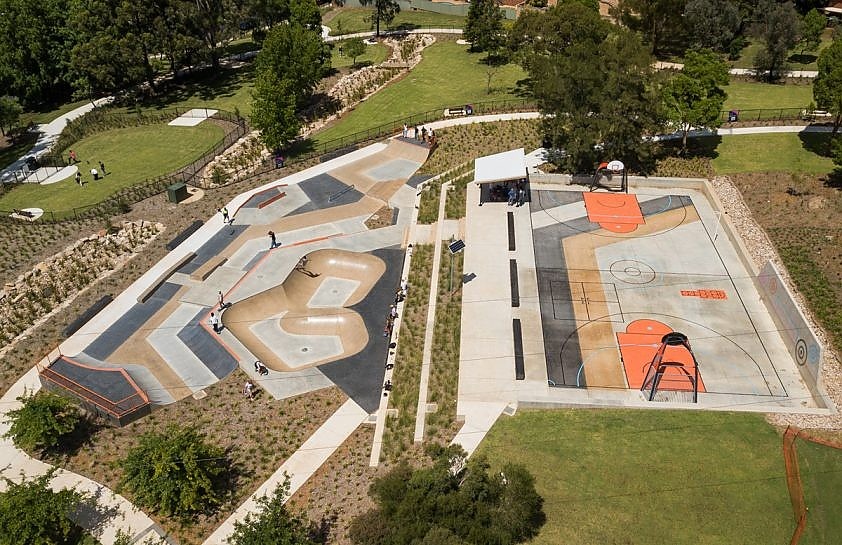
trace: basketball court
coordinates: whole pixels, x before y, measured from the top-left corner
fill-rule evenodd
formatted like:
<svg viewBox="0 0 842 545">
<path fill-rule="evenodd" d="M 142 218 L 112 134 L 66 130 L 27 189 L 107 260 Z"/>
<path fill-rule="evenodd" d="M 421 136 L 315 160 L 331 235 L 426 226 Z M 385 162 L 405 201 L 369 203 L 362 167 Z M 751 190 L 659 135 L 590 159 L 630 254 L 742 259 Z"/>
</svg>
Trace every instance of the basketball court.
<svg viewBox="0 0 842 545">
<path fill-rule="evenodd" d="M 808 361 L 819 360 L 820 347 L 785 311 L 783 319 L 772 311 L 764 285 L 703 184 L 633 186 L 627 194 L 561 183 L 543 184 L 532 182 L 529 206 L 512 207 L 500 202 L 468 207 L 468 247 L 465 258 L 465 273 L 476 277 L 464 286 L 459 414 L 467 416 L 482 402 L 529 406 L 577 404 L 635 406 L 686 406 L 754 410 L 825 410 L 824 399 L 804 372 Z M 491 337 L 508 346 L 488 350 Z M 483 316 L 512 317 L 492 324 Z M 508 276 L 512 297 L 503 290 Z M 482 232 L 487 242 L 470 236 Z"/>
</svg>

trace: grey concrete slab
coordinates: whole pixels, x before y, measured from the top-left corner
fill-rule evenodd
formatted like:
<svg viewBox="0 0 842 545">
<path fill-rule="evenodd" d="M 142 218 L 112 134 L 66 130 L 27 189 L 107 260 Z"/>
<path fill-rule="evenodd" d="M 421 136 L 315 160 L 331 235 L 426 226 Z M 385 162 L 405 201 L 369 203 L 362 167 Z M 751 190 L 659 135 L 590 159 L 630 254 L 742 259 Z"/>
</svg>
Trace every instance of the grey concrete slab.
<svg viewBox="0 0 842 545">
<path fill-rule="evenodd" d="M 261 209 L 257 208 L 241 208 L 236 215 L 236 223 L 240 223 L 252 225 L 267 225 L 289 214 L 293 211 L 309 203 L 310 200 L 307 194 L 296 184 L 288 185 L 277 189 L 286 195 Z"/>
<path fill-rule="evenodd" d="M 417 194 L 417 190 L 412 186 L 405 184 L 396 191 L 389 200 L 389 205 L 394 208 L 409 209 L 414 208 Z M 412 216 L 407 212 L 406 216 Z"/>
<path fill-rule="evenodd" d="M 415 174 L 410 176 L 406 183 L 409 187 L 413 188 L 417 188 L 419 184 L 433 177 L 433 175 L 429 174 Z"/>
<path fill-rule="evenodd" d="M 388 353 L 388 339 L 383 337 L 383 330 L 390 306 L 394 301 L 394 293 L 400 283 L 404 253 L 400 248 L 386 248 L 370 252 L 382 259 L 387 265 L 386 271 L 366 297 L 359 304 L 349 307 L 360 314 L 364 319 L 369 340 L 365 348 L 354 356 L 335 362 L 319 366 L 320 370 L 366 411 L 370 413 L 374 412 L 379 405 L 385 372 L 385 363 Z"/>
<path fill-rule="evenodd" d="M 307 335 L 293 334 L 286 331 L 279 325 L 283 313 L 269 319 L 258 321 L 253 324 L 249 328 L 262 343 L 267 346 L 289 366 L 296 369 L 311 365 L 318 361 L 341 356 L 343 352 L 343 345 L 340 337 L 332 335 Z"/>
<path fill-rule="evenodd" d="M 197 313 L 191 322 L 179 331 L 177 335 L 192 352 L 220 379 L 224 378 L 237 368 L 238 362 L 214 337 L 214 333 L 208 331 L 199 324 L 199 320 L 203 319 L 209 309 L 204 309 Z"/>
<path fill-rule="evenodd" d="M 394 159 L 366 171 L 367 175 L 375 180 L 380 181 L 396 180 L 404 178 L 409 178 L 421 165 L 420 163 L 405 159 Z"/>
<path fill-rule="evenodd" d="M 217 255 L 249 227 L 243 224 L 235 224 L 233 225 L 225 225 L 197 250 L 194 258 L 179 268 L 177 272 L 189 274 L 194 272 L 201 266 L 213 257 Z"/>
<path fill-rule="evenodd" d="M 208 367 L 179 337 L 177 333 L 186 326 L 191 325 L 195 326 L 196 312 L 205 311 L 203 307 L 191 304 L 182 304 L 154 331 L 147 337 L 147 341 L 158 354 L 193 393 L 208 387 L 217 382 L 218 378 Z"/>
<path fill-rule="evenodd" d="M 92 369 L 78 365 L 62 356 L 49 367 L 51 371 L 103 398 L 122 410 L 127 410 L 145 404 L 144 400 L 137 395 L 137 391 L 124 375 L 118 372 L 104 369 Z M 80 395 L 87 397 L 84 393 Z M 81 388 L 77 393 L 82 392 Z"/>
<path fill-rule="evenodd" d="M 251 196 L 242 206 L 240 210 L 247 209 L 255 209 L 264 203 L 277 197 L 283 193 L 284 188 L 278 187 L 273 187 Z"/>
<path fill-rule="evenodd" d="M 226 266 L 220 266 L 203 282 L 198 282 L 185 292 L 180 299 L 181 302 L 190 303 L 204 307 L 214 307 L 218 302 L 218 292 L 221 291 L 225 294 L 244 276 L 245 272 L 238 268 Z"/>
<path fill-rule="evenodd" d="M 136 304 L 109 327 L 84 349 L 89 356 L 104 361 L 132 335 L 139 329 L 174 296 L 181 287 L 175 283 L 165 282 L 143 303 Z"/>
<path fill-rule="evenodd" d="M 359 201 L 363 195 L 360 191 L 352 188 L 329 174 L 321 174 L 315 177 L 299 182 L 298 187 L 309 197 L 309 202 L 288 213 L 288 215 L 295 215 L 316 210 L 330 208 Z"/>
<path fill-rule="evenodd" d="M 141 365 L 128 363 L 114 364 L 98 360 L 83 352 L 76 355 L 73 359 L 86 365 L 108 369 L 122 368 L 128 373 L 135 382 L 144 392 L 152 403 L 156 405 L 166 405 L 174 402 L 175 400 L 150 371 L 145 366 Z"/>
</svg>

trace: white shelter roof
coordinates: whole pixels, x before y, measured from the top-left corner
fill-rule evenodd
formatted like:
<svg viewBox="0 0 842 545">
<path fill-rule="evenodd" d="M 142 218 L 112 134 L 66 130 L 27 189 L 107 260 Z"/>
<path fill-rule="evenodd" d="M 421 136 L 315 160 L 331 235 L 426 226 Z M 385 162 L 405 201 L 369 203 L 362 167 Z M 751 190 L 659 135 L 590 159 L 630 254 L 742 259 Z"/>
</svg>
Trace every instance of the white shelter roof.
<svg viewBox="0 0 842 545">
<path fill-rule="evenodd" d="M 526 178 L 526 173 L 525 156 L 523 147 L 518 149 L 512 150 L 492 155 L 481 157 L 475 159 L 475 182 L 480 183 L 485 183 Z"/>
</svg>

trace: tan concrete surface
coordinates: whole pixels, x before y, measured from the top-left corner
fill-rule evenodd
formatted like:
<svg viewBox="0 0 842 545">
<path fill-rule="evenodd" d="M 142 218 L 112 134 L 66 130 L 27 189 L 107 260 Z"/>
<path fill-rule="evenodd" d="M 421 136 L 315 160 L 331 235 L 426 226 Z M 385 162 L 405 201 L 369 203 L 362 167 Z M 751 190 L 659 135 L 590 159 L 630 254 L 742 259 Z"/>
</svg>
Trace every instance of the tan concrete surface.
<svg viewBox="0 0 842 545">
<path fill-rule="evenodd" d="M 347 308 L 361 302 L 386 270 L 386 264 L 374 255 L 335 249 L 316 250 L 308 255 L 307 266 L 294 268 L 283 282 L 262 292 L 235 303 L 222 314 L 223 323 L 235 337 L 268 367 L 277 371 L 294 370 L 317 365 L 355 354 L 362 350 L 368 342 L 368 335 L 362 316 Z M 339 356 L 315 360 L 304 366 L 294 364 L 283 359 L 277 348 L 270 345 L 253 330 L 253 324 L 277 319 L 277 327 L 292 335 L 335 336 L 341 340 L 343 353 Z M 341 307 L 314 308 L 309 305 L 314 296 L 327 280 L 332 278 L 344 279 L 358 282 L 357 287 L 349 295 Z"/>
</svg>

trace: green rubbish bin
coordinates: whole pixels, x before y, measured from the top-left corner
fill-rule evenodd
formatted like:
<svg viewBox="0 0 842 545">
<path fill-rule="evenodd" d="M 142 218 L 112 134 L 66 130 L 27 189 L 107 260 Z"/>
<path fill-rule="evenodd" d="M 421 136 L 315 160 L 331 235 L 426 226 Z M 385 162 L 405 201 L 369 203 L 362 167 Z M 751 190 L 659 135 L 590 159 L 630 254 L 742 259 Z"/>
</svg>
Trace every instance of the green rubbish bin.
<svg viewBox="0 0 842 545">
<path fill-rule="evenodd" d="M 173 203 L 178 203 L 184 200 L 188 197 L 188 193 L 186 184 L 180 182 L 171 185 L 167 187 L 168 200 Z"/>
</svg>

